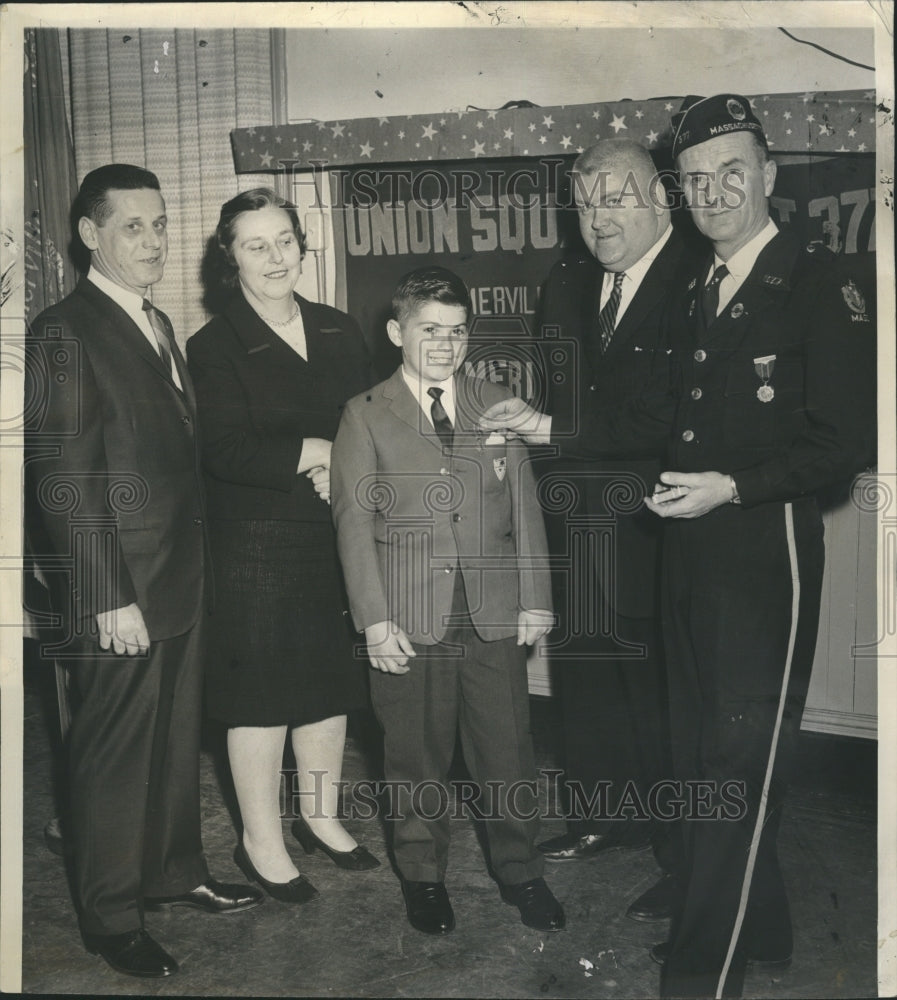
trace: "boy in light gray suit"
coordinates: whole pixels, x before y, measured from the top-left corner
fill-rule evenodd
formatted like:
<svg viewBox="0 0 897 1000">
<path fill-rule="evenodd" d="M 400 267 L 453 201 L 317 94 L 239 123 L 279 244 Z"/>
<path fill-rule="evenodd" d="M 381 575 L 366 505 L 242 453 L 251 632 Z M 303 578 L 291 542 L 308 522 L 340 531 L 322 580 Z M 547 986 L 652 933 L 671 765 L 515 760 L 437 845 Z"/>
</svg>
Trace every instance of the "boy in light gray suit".
<svg viewBox="0 0 897 1000">
<path fill-rule="evenodd" d="M 525 446 L 477 431 L 479 416 L 493 403 L 508 396 L 506 389 L 459 372 L 467 350 L 469 294 L 462 280 L 444 268 L 422 268 L 404 276 L 396 290 L 387 335 L 402 351 L 403 364 L 388 380 L 348 402 L 333 446 L 331 471 L 333 512 L 353 619 L 365 636 L 374 673 L 371 682 L 372 702 L 384 731 L 386 778 L 411 794 L 395 804 L 394 849 L 410 924 L 424 933 L 443 934 L 454 928 L 454 916 L 444 884 L 450 834 L 448 773 L 459 729 L 466 764 L 481 788 L 488 779 L 492 798 L 487 825 L 491 862 L 504 899 L 519 908 L 524 924 L 545 931 L 564 927 L 564 911 L 541 878 L 543 861 L 536 850 L 537 789 L 529 723 L 526 648 L 547 632 L 553 621 L 544 527 Z"/>
</svg>

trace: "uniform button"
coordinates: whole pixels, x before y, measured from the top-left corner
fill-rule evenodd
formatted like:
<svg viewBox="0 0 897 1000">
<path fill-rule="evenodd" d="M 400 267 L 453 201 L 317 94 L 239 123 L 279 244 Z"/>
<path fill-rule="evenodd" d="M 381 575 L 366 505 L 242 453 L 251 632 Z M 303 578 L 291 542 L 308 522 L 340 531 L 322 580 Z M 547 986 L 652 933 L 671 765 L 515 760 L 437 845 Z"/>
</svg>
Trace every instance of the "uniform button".
<svg viewBox="0 0 897 1000">
<path fill-rule="evenodd" d="M 687 442 L 691 442 L 694 438 L 694 433 L 691 429 L 687 429 L 683 431 L 681 436 L 683 441 Z"/>
<path fill-rule="evenodd" d="M 453 571 L 454 566 L 448 565 L 447 565 L 443 571 L 447 574 L 451 574 Z"/>
<path fill-rule="evenodd" d="M 589 391 L 593 392 L 597 390 L 597 385 L 593 384 L 589 386 Z"/>
<path fill-rule="evenodd" d="M 691 395 L 692 399 L 697 400 L 702 399 L 702 390 L 698 387 L 691 389 Z"/>
<path fill-rule="evenodd" d="M 203 521 L 201 518 L 197 517 L 193 519 L 193 521 L 194 525 L 199 526 L 203 525 Z"/>
<path fill-rule="evenodd" d="M 694 360 L 698 362 L 703 362 L 707 356 L 706 352 L 702 349 L 698 349 L 694 354 Z"/>
<path fill-rule="evenodd" d="M 447 475 L 449 474 L 449 470 L 447 468 L 443 467 L 438 471 L 440 471 L 440 475 Z"/>
<path fill-rule="evenodd" d="M 181 419 L 183 424 L 188 425 L 190 422 L 190 418 L 188 415 L 184 415 Z"/>
<path fill-rule="evenodd" d="M 461 521 L 462 519 L 462 515 L 455 513 L 453 516 L 453 521 L 457 523 Z"/>
</svg>

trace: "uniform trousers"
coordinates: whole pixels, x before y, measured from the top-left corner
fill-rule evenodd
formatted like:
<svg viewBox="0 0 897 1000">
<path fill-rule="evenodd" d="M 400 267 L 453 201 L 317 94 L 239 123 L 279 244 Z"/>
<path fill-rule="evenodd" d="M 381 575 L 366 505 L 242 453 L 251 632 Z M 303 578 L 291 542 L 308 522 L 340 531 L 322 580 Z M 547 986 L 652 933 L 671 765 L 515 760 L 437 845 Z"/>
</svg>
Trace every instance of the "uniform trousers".
<svg viewBox="0 0 897 1000">
<path fill-rule="evenodd" d="M 127 657 L 102 652 L 97 644 L 69 663 L 80 698 L 70 731 L 69 766 L 75 881 L 81 931 L 92 934 L 119 934 L 138 929 L 143 924 L 143 897 L 176 895 L 188 892 L 205 882 L 209 875 L 202 849 L 199 794 L 199 761 L 202 679 L 202 620 L 187 633 L 178 637 L 151 642 L 147 657 Z"/>
<path fill-rule="evenodd" d="M 407 782 L 411 791 L 392 803 L 394 853 L 398 869 L 405 880 L 444 882 L 449 850 L 452 793 L 449 787 L 449 773 L 458 734 L 467 768 L 485 796 L 477 805 L 486 815 L 485 823 L 492 870 L 500 883 L 515 884 L 541 876 L 545 864 L 535 848 L 538 825 L 538 793 L 531 733 L 525 646 L 516 646 L 516 637 L 486 642 L 478 636 L 469 619 L 461 576 L 457 570 L 451 624 L 440 642 L 432 645 L 413 644 L 417 655 L 408 661 L 411 670 L 401 676 L 372 671 L 370 698 L 384 733 L 384 770 L 388 782 Z"/>
<path fill-rule="evenodd" d="M 777 858 L 776 841 L 785 791 L 810 677 L 817 632 L 824 554 L 823 527 L 815 499 L 803 499 L 790 503 L 768 503 L 749 509 L 726 504 L 695 520 L 668 521 L 664 557 L 664 618 L 675 778 L 710 783 L 702 803 L 693 803 L 684 821 L 685 902 L 671 929 L 671 951 L 661 976 L 662 997 L 739 996 L 747 958 L 783 959 L 791 955 L 792 933 L 787 897 Z"/>
</svg>

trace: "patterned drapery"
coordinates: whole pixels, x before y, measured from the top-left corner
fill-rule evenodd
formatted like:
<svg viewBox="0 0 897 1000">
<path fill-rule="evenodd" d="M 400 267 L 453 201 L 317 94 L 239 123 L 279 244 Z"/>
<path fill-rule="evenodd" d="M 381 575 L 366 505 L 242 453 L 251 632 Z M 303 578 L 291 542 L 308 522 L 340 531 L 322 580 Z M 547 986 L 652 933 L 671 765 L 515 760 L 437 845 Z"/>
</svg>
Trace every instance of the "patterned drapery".
<svg viewBox="0 0 897 1000">
<path fill-rule="evenodd" d="M 62 64 L 58 36 L 56 30 L 28 28 L 23 40 L 25 45 L 23 117 L 25 184 L 24 199 L 24 300 L 26 317 L 30 319 L 71 292 L 77 281 L 75 266 L 68 250 L 71 238 L 70 210 L 77 187 L 74 158 L 65 111 Z"/>
<path fill-rule="evenodd" d="M 170 244 L 164 279 L 153 289 L 154 303 L 170 316 L 180 345 L 207 320 L 201 302 L 200 264 L 206 241 L 214 229 L 221 204 L 242 189 L 271 182 L 269 175 L 235 177 L 229 138 L 232 129 L 272 118 L 271 45 L 269 30 L 70 29 L 68 35 L 74 148 L 78 178 L 108 162 L 129 162 L 145 167 L 158 175 L 169 216 Z"/>
</svg>

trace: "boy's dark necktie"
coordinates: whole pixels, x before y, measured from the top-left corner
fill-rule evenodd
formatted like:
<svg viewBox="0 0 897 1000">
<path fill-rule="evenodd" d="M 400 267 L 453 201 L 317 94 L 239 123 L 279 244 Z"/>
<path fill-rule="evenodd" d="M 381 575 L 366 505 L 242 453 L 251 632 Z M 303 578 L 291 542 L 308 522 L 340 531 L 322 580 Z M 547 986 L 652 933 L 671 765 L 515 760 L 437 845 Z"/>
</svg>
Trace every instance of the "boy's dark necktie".
<svg viewBox="0 0 897 1000">
<path fill-rule="evenodd" d="M 702 307 L 705 327 L 713 323 L 717 316 L 720 296 L 720 284 L 729 273 L 724 263 L 714 270 L 713 275 L 703 289 Z"/>
<path fill-rule="evenodd" d="M 172 335 L 169 330 L 167 318 L 148 301 L 144 298 L 142 308 L 146 312 L 157 342 L 159 352 L 162 362 L 170 376 L 174 377 L 173 360 L 171 346 Z"/>
<path fill-rule="evenodd" d="M 600 336 L 601 353 L 604 354 L 608 348 L 614 333 L 616 318 L 622 295 L 622 284 L 625 277 L 625 272 L 619 272 L 614 275 L 613 287 L 607 302 L 600 312 L 598 319 L 598 328 Z"/>
<path fill-rule="evenodd" d="M 450 448 L 453 440 L 453 425 L 446 412 L 441 401 L 443 389 L 433 386 L 426 391 L 433 400 L 430 411 L 433 425 L 441 441 L 444 448 Z"/>
</svg>

